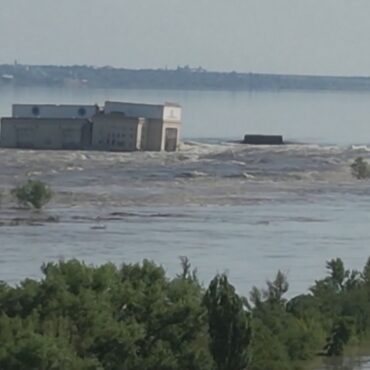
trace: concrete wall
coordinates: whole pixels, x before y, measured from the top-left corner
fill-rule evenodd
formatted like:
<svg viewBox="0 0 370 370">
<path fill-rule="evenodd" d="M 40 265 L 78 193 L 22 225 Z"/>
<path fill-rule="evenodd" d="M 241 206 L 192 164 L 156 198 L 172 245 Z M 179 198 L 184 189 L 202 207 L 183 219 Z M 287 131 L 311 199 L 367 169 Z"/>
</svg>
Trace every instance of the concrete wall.
<svg viewBox="0 0 370 370">
<path fill-rule="evenodd" d="M 115 102 L 111 102 L 107 101 L 104 107 L 104 113 L 109 114 L 114 112 L 123 114 L 127 117 L 140 117 L 154 119 L 161 119 L 163 116 L 163 105 L 138 104 L 134 103 Z"/>
<path fill-rule="evenodd" d="M 91 138 L 91 125 L 88 120 L 78 119 L 57 119 L 3 118 L 1 121 L 1 146 L 11 148 L 55 149 L 85 149 L 90 146 Z"/>
<path fill-rule="evenodd" d="M 145 120 L 138 118 L 128 118 L 121 114 L 117 113 L 113 113 L 109 114 L 101 114 L 97 115 L 92 118 L 93 129 L 92 142 L 92 149 L 97 150 L 122 151 L 133 151 L 141 149 L 141 138 L 142 126 Z"/>
<path fill-rule="evenodd" d="M 112 102 L 106 101 L 104 108 L 104 112 L 107 114 L 114 113 L 114 112 L 123 114 L 127 117 L 142 117 L 155 120 L 160 120 L 174 122 L 181 122 L 181 113 L 182 109 L 179 105 L 167 103 L 164 105 L 158 105 L 144 104 L 134 103 L 116 102 Z"/>
<path fill-rule="evenodd" d="M 142 137 L 141 144 L 142 150 L 151 151 L 161 151 L 166 150 L 166 128 L 173 128 L 177 130 L 176 135 L 175 142 L 176 140 L 175 148 L 178 147 L 180 131 L 180 126 L 181 126 L 179 122 L 164 122 L 161 120 L 147 120 L 144 124 L 142 128 Z"/>
<path fill-rule="evenodd" d="M 156 120 L 152 119 L 148 119 L 143 126 L 142 133 L 142 138 L 141 142 L 142 150 L 147 151 L 159 151 L 163 150 L 162 147 L 162 140 L 163 132 L 162 134 L 163 124 L 161 119 Z"/>
<path fill-rule="evenodd" d="M 182 111 L 181 107 L 173 105 L 165 105 L 164 108 L 163 115 L 163 119 L 164 121 L 175 122 L 180 122 L 181 120 L 181 115 Z"/>
<path fill-rule="evenodd" d="M 97 113 L 97 106 L 93 105 L 50 105 L 38 104 L 14 104 L 12 107 L 12 116 L 15 118 L 82 118 L 90 118 Z"/>
</svg>

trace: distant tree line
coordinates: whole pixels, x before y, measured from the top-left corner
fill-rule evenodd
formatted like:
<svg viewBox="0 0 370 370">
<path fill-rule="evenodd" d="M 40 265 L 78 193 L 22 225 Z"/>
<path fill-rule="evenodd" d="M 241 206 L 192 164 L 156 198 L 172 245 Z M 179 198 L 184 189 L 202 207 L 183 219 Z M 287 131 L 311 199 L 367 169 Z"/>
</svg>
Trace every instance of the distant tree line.
<svg viewBox="0 0 370 370">
<path fill-rule="evenodd" d="M 107 66 L 103 67 L 97 67 L 81 65 L 69 66 L 5 64 L 0 66 L 0 84 L 12 84 L 18 86 L 58 86 L 71 85 L 105 88 L 166 89 L 211 90 L 245 90 L 249 91 L 262 90 L 354 90 L 364 91 L 370 90 L 370 78 L 362 77 L 341 77 L 267 74 L 257 73 L 221 72 L 207 71 L 202 68 L 179 67 L 175 69 L 135 69 L 115 68 Z"/>
<path fill-rule="evenodd" d="M 0 286 L 0 368 L 10 370 L 76 369 L 143 370 L 287 370 L 304 368 L 317 355 L 328 356 L 341 355 L 347 345 L 356 345 L 368 339 L 370 331 L 370 258 L 361 272 L 346 270 L 340 258 L 327 262 L 328 275 L 323 279 L 316 281 L 308 293 L 287 300 L 288 283 L 284 274 L 279 271 L 273 281 L 268 281 L 265 289 L 254 288 L 248 298 L 239 295 L 225 274 L 215 276 L 207 288 L 202 285 L 187 259 L 183 257 L 181 273 L 171 278 L 166 275 L 164 269 L 152 262 L 145 260 L 140 264 L 123 264 L 120 268 L 110 263 L 95 268 L 75 260 L 47 263 L 42 266 L 43 277 L 40 281 L 26 279 L 17 286 L 11 286 L 3 282 Z"/>
</svg>

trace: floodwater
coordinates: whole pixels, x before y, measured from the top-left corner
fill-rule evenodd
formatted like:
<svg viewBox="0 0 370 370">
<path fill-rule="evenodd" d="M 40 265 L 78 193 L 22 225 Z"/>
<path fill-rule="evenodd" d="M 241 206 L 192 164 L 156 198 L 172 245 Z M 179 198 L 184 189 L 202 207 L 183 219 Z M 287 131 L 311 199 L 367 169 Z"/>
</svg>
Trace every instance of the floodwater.
<svg viewBox="0 0 370 370">
<path fill-rule="evenodd" d="M 178 270 L 178 256 L 188 256 L 206 283 L 217 272 L 227 271 L 240 292 L 247 295 L 253 285 L 261 286 L 280 269 L 288 275 L 291 287 L 290 295 L 302 293 L 319 277 L 324 277 L 325 260 L 340 256 L 350 268 L 362 268 L 369 252 L 370 190 L 367 182 L 353 179 L 348 165 L 358 156 L 370 157 L 370 152 L 364 147 L 345 147 L 298 144 L 275 147 L 254 147 L 231 143 L 209 144 L 191 142 L 182 144 L 178 153 L 113 153 L 93 152 L 0 150 L 0 182 L 4 190 L 0 242 L 3 247 L 1 258 L 3 279 L 14 283 L 27 276 L 38 276 L 41 263 L 52 259 L 77 257 L 92 263 L 134 261 L 149 258 L 163 264 L 172 275 Z M 19 225 L 10 227 L 7 221 L 28 216 L 13 208 L 7 193 L 9 189 L 24 181 L 27 177 L 38 178 L 48 183 L 56 193 L 53 201 L 45 211 L 45 216 L 57 216 L 60 222 L 47 222 L 42 226 Z"/>
<path fill-rule="evenodd" d="M 290 285 L 289 296 L 305 292 L 318 279 L 325 276 L 325 260 L 341 257 L 349 269 L 361 269 L 370 255 L 370 187 L 368 182 L 353 179 L 349 165 L 358 155 L 370 161 L 370 94 L 301 93 L 252 93 L 102 90 L 34 89 L 6 89 L 0 90 L 0 115 L 10 114 L 11 102 L 82 103 L 102 103 L 107 99 L 151 102 L 178 101 L 184 108 L 183 142 L 178 153 L 110 153 L 96 152 L 0 150 L 0 187 L 3 192 L 0 220 L 0 278 L 14 284 L 26 277 L 40 277 L 39 267 L 43 262 L 65 258 L 78 258 L 93 264 L 135 262 L 148 258 L 162 264 L 171 276 L 179 270 L 179 256 L 187 256 L 198 271 L 201 279 L 206 285 L 215 273 L 226 271 L 240 293 L 247 295 L 253 286 L 263 287 L 267 278 L 271 280 L 279 269 L 287 274 Z M 30 177 L 40 179 L 50 184 L 56 195 L 42 214 L 36 216 L 14 208 L 8 190 Z M 293 143 L 283 146 L 247 146 L 230 142 L 248 133 L 282 134 Z M 368 357 L 344 359 L 339 367 L 328 365 L 327 369 L 370 369 Z"/>
</svg>

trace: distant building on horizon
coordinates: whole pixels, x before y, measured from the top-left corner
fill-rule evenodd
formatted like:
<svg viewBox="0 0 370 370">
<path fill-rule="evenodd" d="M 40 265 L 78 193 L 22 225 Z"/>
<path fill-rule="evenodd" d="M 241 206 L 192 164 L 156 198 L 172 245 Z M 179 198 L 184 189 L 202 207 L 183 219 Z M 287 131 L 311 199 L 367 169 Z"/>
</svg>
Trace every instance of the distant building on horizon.
<svg viewBox="0 0 370 370">
<path fill-rule="evenodd" d="M 5 117 L 1 119 L 1 146 L 7 148 L 52 149 L 97 150 L 114 151 L 177 151 L 181 121 L 181 106 L 174 103 L 166 103 L 162 105 L 106 101 L 103 108 L 96 105 L 16 104 L 12 105 L 12 117 Z"/>
</svg>

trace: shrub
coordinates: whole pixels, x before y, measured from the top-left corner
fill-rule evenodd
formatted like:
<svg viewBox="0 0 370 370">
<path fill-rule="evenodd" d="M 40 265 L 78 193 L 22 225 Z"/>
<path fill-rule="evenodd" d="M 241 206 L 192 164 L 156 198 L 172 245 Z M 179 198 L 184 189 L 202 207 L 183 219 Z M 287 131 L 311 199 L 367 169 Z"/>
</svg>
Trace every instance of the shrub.
<svg viewBox="0 0 370 370">
<path fill-rule="evenodd" d="M 348 342 L 351 336 L 351 326 L 349 320 L 347 320 L 342 318 L 337 320 L 334 324 L 330 334 L 327 339 L 327 343 L 324 349 L 327 356 L 342 356 L 344 349 L 344 347 Z"/>
<path fill-rule="evenodd" d="M 351 167 L 352 175 L 358 179 L 365 179 L 370 177 L 370 167 L 368 163 L 361 157 L 357 157 L 353 163 L 352 162 Z"/>
<path fill-rule="evenodd" d="M 19 203 L 24 206 L 31 206 L 36 209 L 40 209 L 49 202 L 52 196 L 52 193 L 48 186 L 41 181 L 37 180 L 29 180 L 24 184 L 16 188 L 11 191 L 12 195 L 16 198 Z"/>
</svg>

